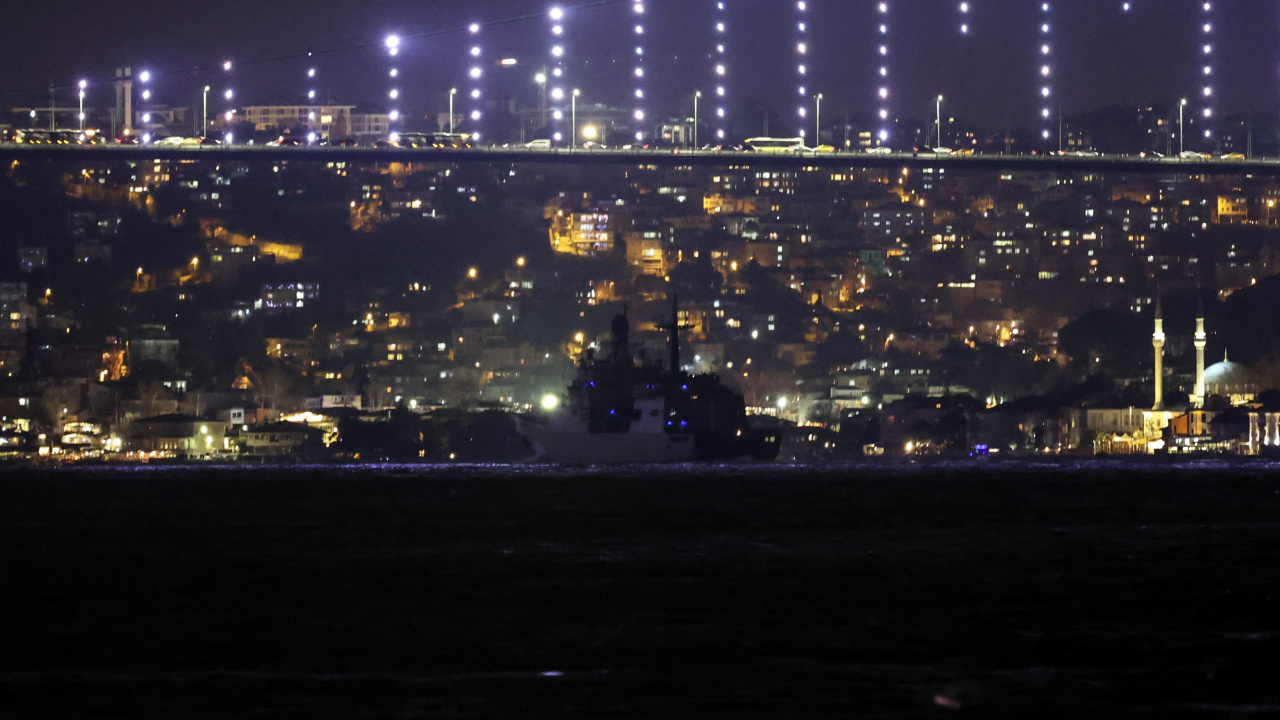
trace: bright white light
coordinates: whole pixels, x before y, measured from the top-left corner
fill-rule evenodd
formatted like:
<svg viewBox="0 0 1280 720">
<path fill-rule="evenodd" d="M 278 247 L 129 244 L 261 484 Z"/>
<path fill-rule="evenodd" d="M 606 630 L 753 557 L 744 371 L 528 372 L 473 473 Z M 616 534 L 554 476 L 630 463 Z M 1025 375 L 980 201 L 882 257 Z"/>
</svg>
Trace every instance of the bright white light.
<svg viewBox="0 0 1280 720">
<path fill-rule="evenodd" d="M 1211 99 L 1214 95 L 1214 88 L 1212 84 L 1213 69 L 1212 60 L 1214 46 L 1212 42 L 1215 29 L 1212 20 L 1213 5 L 1209 2 L 1204 2 L 1201 7 L 1204 15 L 1202 28 L 1202 32 L 1206 41 L 1203 47 L 1205 63 L 1203 67 L 1204 85 L 1202 89 L 1202 95 L 1205 99 L 1205 105 L 1202 111 L 1202 115 L 1206 120 L 1212 117 L 1213 113 Z M 1205 134 L 1206 138 L 1211 136 L 1211 130 L 1206 129 Z"/>
<path fill-rule="evenodd" d="M 723 141 L 727 135 L 725 103 L 727 96 L 727 87 L 721 82 L 716 89 L 716 94 L 719 99 L 714 113 L 715 121 L 714 132 L 717 139 Z M 726 47 L 722 40 L 716 42 L 712 59 L 712 70 L 716 77 L 723 78 L 727 76 L 727 56 Z M 727 16 L 726 3 L 722 1 L 716 3 L 715 21 L 713 27 L 716 35 L 722 38 L 727 35 Z"/>
<path fill-rule="evenodd" d="M 224 97 L 228 100 L 232 99 L 233 97 L 233 90 L 231 89 L 227 89 L 224 93 Z"/>
<path fill-rule="evenodd" d="M 804 0 L 800 0 L 796 5 L 797 13 L 796 57 L 797 95 L 803 99 L 807 94 L 805 84 L 807 72 L 807 64 L 808 44 L 806 14 L 807 10 L 807 4 Z M 805 120 L 807 108 L 803 103 L 798 108 L 798 116 L 802 122 Z M 803 138 L 807 125 L 802 123 L 798 129 L 799 133 Z"/>
<path fill-rule="evenodd" d="M 229 59 L 223 63 L 223 70 L 227 72 L 232 71 L 232 63 Z"/>
<path fill-rule="evenodd" d="M 887 103 L 891 93 L 891 89 L 888 83 L 889 73 L 888 61 L 886 59 L 878 66 L 878 74 L 884 84 L 879 85 L 877 91 L 878 109 L 877 114 L 882 124 L 877 134 L 881 143 L 885 143 L 890 137 L 889 128 L 885 123 L 889 122 L 890 112 Z M 882 17 L 879 27 L 879 33 L 882 37 L 878 50 L 881 57 L 888 58 L 889 54 L 888 42 L 889 28 L 887 17 L 890 11 L 889 2 L 879 2 L 876 9 Z"/>
<path fill-rule="evenodd" d="M 643 81 L 645 74 L 643 62 L 644 54 L 644 45 L 636 45 L 635 50 L 635 65 L 633 71 L 635 82 L 633 94 L 637 101 L 633 111 L 633 116 L 636 121 L 642 121 L 645 115 L 643 105 L 639 103 L 644 99 Z M 645 9 L 643 0 L 633 0 L 632 9 L 637 21 L 641 20 Z M 633 33 L 639 39 L 644 35 L 645 27 L 640 21 L 633 26 Z M 638 141 L 643 139 L 643 132 L 637 129 L 636 136 Z"/>
<path fill-rule="evenodd" d="M 139 75 L 139 80 L 144 83 L 150 82 L 151 78 L 151 72 L 143 70 Z"/>
<path fill-rule="evenodd" d="M 1045 40 L 1040 49 L 1041 54 L 1045 59 L 1045 63 L 1040 66 L 1040 76 L 1046 82 L 1040 89 L 1040 98 L 1047 99 L 1053 95 L 1051 82 L 1053 73 L 1050 61 L 1052 50 L 1049 40 L 1051 33 L 1050 17 L 1051 9 L 1050 3 L 1044 1 L 1041 5 L 1041 11 L 1045 18 L 1040 27 L 1041 34 L 1045 36 Z M 1051 109 L 1046 106 L 1041 109 L 1041 116 L 1043 120 L 1048 121 L 1052 115 Z M 1042 126 L 1041 137 L 1046 140 L 1050 138 L 1052 133 L 1047 125 Z"/>
</svg>

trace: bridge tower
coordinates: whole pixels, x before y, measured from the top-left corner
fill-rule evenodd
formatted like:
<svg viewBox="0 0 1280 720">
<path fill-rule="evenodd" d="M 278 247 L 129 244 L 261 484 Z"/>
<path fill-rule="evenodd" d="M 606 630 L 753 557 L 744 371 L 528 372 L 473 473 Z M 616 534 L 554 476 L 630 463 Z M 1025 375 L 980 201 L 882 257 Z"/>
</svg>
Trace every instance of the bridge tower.
<svg viewBox="0 0 1280 720">
<path fill-rule="evenodd" d="M 132 133 L 132 91 L 133 81 L 130 66 L 116 69 L 116 78 L 113 82 L 116 96 L 116 101 L 112 116 L 114 131 L 122 132 L 127 135 Z"/>
</svg>

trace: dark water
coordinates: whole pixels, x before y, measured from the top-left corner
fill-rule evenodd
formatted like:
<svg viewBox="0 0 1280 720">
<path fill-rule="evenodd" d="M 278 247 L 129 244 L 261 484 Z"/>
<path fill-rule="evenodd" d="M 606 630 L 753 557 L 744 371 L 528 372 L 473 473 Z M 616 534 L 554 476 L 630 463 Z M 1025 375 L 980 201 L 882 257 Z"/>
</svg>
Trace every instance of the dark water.
<svg viewBox="0 0 1280 720">
<path fill-rule="evenodd" d="M 1126 463 L 913 466 L 651 468 L 596 470 L 376 466 L 338 469 L 101 469 L 0 475 L 0 718 L 592 718 L 643 717 L 877 718 L 954 717 L 1236 718 L 1280 715 L 1280 465 Z"/>
</svg>

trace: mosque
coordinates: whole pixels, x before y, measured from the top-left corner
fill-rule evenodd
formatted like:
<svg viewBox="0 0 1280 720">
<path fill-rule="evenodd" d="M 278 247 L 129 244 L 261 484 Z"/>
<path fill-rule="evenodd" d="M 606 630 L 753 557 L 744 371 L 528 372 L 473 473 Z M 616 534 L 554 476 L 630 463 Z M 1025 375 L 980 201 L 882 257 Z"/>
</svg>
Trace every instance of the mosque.
<svg viewBox="0 0 1280 720">
<path fill-rule="evenodd" d="M 1099 408 L 1087 410 L 1087 426 L 1096 433 L 1095 450 L 1109 454 L 1196 453 L 1210 452 L 1256 455 L 1273 446 L 1280 452 L 1280 412 L 1265 413 L 1254 401 L 1258 388 L 1251 372 L 1242 365 L 1230 361 L 1225 353 L 1222 361 L 1206 367 L 1207 336 L 1203 303 L 1198 300 L 1193 344 L 1195 353 L 1194 383 L 1185 405 L 1166 407 L 1164 397 L 1166 336 L 1161 302 L 1157 297 L 1152 341 L 1154 356 L 1154 397 L 1150 410 L 1131 408 Z"/>
<path fill-rule="evenodd" d="M 1164 402 L 1164 349 L 1166 340 L 1160 301 L 1157 297 L 1152 343 L 1154 352 L 1154 403 L 1151 411 L 1145 413 L 1144 432 L 1149 450 L 1175 453 L 1198 452 L 1227 452 L 1243 454 L 1257 454 L 1263 444 L 1272 439 L 1280 445 L 1280 413 L 1269 424 L 1265 413 L 1256 412 L 1250 405 L 1255 398 L 1256 384 L 1251 372 L 1242 365 L 1231 362 L 1225 351 L 1222 362 L 1205 367 L 1207 340 L 1203 303 L 1198 296 L 1194 338 L 1195 360 L 1195 381 L 1186 409 L 1181 412 L 1166 408 Z M 1266 425 L 1277 425 L 1269 432 L 1263 432 Z M 1226 415 L 1232 409 L 1239 409 L 1233 415 Z"/>
</svg>

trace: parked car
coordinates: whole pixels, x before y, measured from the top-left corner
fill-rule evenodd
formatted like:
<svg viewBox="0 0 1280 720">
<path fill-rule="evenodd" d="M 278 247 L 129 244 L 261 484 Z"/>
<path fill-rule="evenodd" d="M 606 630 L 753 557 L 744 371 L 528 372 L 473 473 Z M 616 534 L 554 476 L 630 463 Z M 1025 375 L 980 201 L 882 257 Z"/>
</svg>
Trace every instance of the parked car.
<svg viewBox="0 0 1280 720">
<path fill-rule="evenodd" d="M 524 144 L 523 148 L 531 150 L 549 150 L 553 147 L 550 139 L 534 139 Z"/>
</svg>

